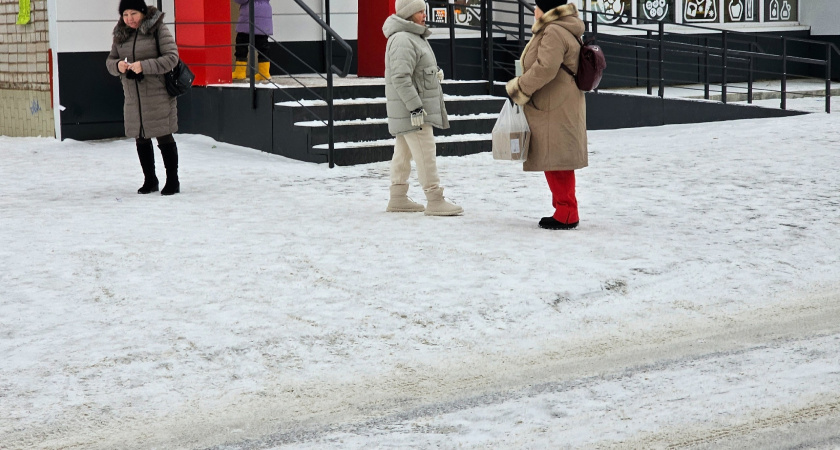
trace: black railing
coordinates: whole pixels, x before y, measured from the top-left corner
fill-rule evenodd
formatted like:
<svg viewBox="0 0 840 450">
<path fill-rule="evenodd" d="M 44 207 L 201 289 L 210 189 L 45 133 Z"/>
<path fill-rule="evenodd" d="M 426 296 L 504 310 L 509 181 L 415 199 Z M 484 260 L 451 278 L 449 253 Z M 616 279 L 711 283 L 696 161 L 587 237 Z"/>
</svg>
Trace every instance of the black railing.
<svg viewBox="0 0 840 450">
<path fill-rule="evenodd" d="M 703 84 L 704 98 L 711 99 L 711 85 L 720 85 L 720 101 L 727 103 L 730 86 L 738 80 L 746 80 L 747 101 L 753 103 L 756 79 L 780 80 L 780 90 L 760 89 L 766 92 L 779 92 L 781 99 L 780 108 L 787 109 L 788 81 L 793 78 L 812 79 L 813 75 L 795 75 L 792 65 L 824 67 L 825 85 L 825 111 L 831 112 L 832 56 L 840 50 L 835 44 L 797 37 L 727 30 L 689 24 L 676 24 L 629 16 L 629 23 L 599 23 L 599 17 L 609 18 L 611 14 L 582 8 L 587 37 L 596 38 L 607 51 L 608 65 L 605 75 L 616 86 L 646 86 L 650 95 L 654 84 L 658 86 L 657 96 L 664 97 L 666 86 Z M 526 0 L 483 0 L 477 5 L 447 5 L 447 24 L 429 23 L 433 27 L 448 27 L 450 38 L 448 42 L 450 70 L 454 79 L 458 75 L 456 52 L 463 47 L 454 36 L 457 29 L 477 31 L 481 33 L 481 74 L 488 83 L 488 91 L 494 93 L 494 82 L 497 77 L 512 78 L 515 72 L 515 63 L 532 33 L 526 19 L 534 14 L 531 2 Z M 457 24 L 453 21 L 455 7 L 465 8 L 481 18 L 479 25 Z M 793 53 L 791 48 L 794 43 L 799 47 L 809 47 L 811 54 Z M 430 6 L 443 8 L 445 3 L 439 0 L 429 0 Z M 814 46 L 824 46 L 824 51 L 812 51 Z M 624 35 L 616 34 L 617 30 L 624 30 Z M 690 58 L 699 62 L 687 63 Z M 510 20 L 496 20 L 504 16 Z"/>
<path fill-rule="evenodd" d="M 307 110 L 318 120 L 325 123 L 328 129 L 328 163 L 330 168 L 334 168 L 334 153 L 335 149 L 334 130 L 334 93 L 333 74 L 343 78 L 349 74 L 353 56 L 352 47 L 329 25 L 330 15 L 330 0 L 325 1 L 325 21 L 319 16 L 302 0 L 294 0 L 321 28 L 325 33 L 325 62 L 326 74 L 321 76 L 326 80 L 327 86 L 324 98 L 318 95 L 290 73 L 286 72 L 289 77 L 327 104 L 328 116 L 326 122 L 307 108 Z M 345 58 L 343 68 L 339 68 L 333 64 L 333 39 L 345 52 Z M 253 6 L 254 0 L 250 0 L 252 16 L 254 10 Z M 295 55 L 297 59 L 311 69 L 303 60 Z M 305 107 L 299 99 L 292 99 Z M 253 16 L 250 21 L 252 28 L 254 24 Z M 253 30 L 251 30 L 251 39 L 253 44 Z M 252 89 L 254 83 L 252 75 L 251 80 Z M 287 95 L 291 97 L 285 90 L 281 90 Z M 320 72 L 312 69 L 314 74 Z M 291 50 L 285 49 L 291 54 Z M 253 46 L 249 47 L 255 50 Z"/>
<path fill-rule="evenodd" d="M 334 168 L 334 93 L 333 74 L 343 78 L 349 74 L 353 56 L 353 51 L 350 45 L 317 14 L 306 5 L 303 0 L 294 0 L 324 31 L 326 36 L 324 60 L 327 73 L 322 74 L 287 47 L 256 26 L 254 14 L 254 0 L 249 0 L 249 33 L 247 75 L 249 82 L 249 91 L 252 101 L 252 109 L 257 107 L 256 77 L 259 72 L 257 62 L 260 56 L 274 67 L 279 68 L 285 76 L 294 81 L 315 98 L 326 103 L 328 114 L 326 119 L 322 118 L 298 98 L 289 93 L 287 89 L 283 89 L 269 78 L 267 82 L 277 88 L 275 92 L 280 92 L 292 101 L 296 102 L 317 120 L 325 124 L 328 128 L 329 145 L 327 155 L 327 160 L 330 168 Z M 305 67 L 312 73 L 317 73 L 325 80 L 327 85 L 324 95 L 320 95 L 277 62 L 271 59 L 269 55 L 262 53 L 255 47 L 255 38 L 257 31 L 268 36 L 269 41 L 276 45 Z M 341 69 L 333 63 L 333 39 L 345 52 L 345 58 Z M 239 22 L 169 22 L 176 25 L 234 25 Z M 224 64 L 196 63 L 201 66 L 223 66 L 230 67 L 230 63 Z M 186 48 L 200 48 L 205 49 L 219 46 L 202 46 L 182 46 Z M 329 19 L 329 0 L 327 0 L 325 15 Z M 161 8 L 162 0 L 158 0 L 158 7 Z M 223 45 L 235 48 L 236 44 Z"/>
</svg>

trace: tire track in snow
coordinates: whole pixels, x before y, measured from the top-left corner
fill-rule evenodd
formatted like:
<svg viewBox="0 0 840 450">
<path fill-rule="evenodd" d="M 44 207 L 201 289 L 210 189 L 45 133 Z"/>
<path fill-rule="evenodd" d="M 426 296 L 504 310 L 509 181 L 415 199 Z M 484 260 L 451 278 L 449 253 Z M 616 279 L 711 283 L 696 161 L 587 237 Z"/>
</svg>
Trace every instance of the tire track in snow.
<svg viewBox="0 0 840 450">
<path fill-rule="evenodd" d="M 721 317 L 716 327 L 710 326 L 684 332 L 675 331 L 658 335 L 638 335 L 635 340 L 610 339 L 590 340 L 588 344 L 565 352 L 556 351 L 499 361 L 465 361 L 457 367 L 452 366 L 434 371 L 414 372 L 408 380 L 396 378 L 369 385 L 360 392 L 339 387 L 331 393 L 344 400 L 327 405 L 314 403 L 308 414 L 298 420 L 278 422 L 276 429 L 285 431 L 212 448 L 220 450 L 257 449 L 310 441 L 335 433 L 366 434 L 372 430 L 387 429 L 390 425 L 414 419 L 496 404 L 545 392 L 571 389 L 629 376 L 637 373 L 661 370 L 710 359 L 741 354 L 801 341 L 840 334 L 840 296 L 813 298 L 809 302 L 748 312 L 741 317 Z M 726 439 L 737 439 L 746 434 L 808 420 L 837 416 L 840 397 L 835 402 L 817 405 L 722 430 L 698 430 L 695 435 L 680 434 L 659 436 L 631 444 L 627 448 L 676 448 L 693 447 Z M 322 407 L 333 413 L 317 412 Z"/>
<path fill-rule="evenodd" d="M 802 448 L 840 448 L 840 396 L 835 396 L 827 402 L 802 408 L 770 414 L 757 414 L 741 419 L 741 424 L 719 428 L 684 430 L 673 430 L 615 444 L 610 444 L 610 448 L 626 449 L 645 448 L 690 449 L 752 449 L 783 448 L 787 449 Z"/>
<path fill-rule="evenodd" d="M 834 294 L 795 299 L 732 316 L 724 314 L 702 321 L 660 324 L 614 334 L 550 341 L 531 353 L 475 354 L 477 349 L 467 349 L 434 366 L 418 363 L 413 366 L 399 366 L 388 376 L 361 377 L 348 382 L 316 380 L 299 383 L 281 382 L 266 389 L 271 394 L 261 397 L 236 398 L 214 410 L 199 408 L 175 412 L 164 417 L 128 417 L 108 423 L 92 418 L 81 417 L 54 429 L 27 430 L 28 442 L 42 442 L 41 448 L 84 449 L 109 448 L 210 448 L 222 450 L 271 448 L 278 445 L 309 442 L 335 433 L 356 433 L 362 435 L 371 430 L 382 430 L 403 421 L 493 405 L 546 392 L 592 385 L 646 371 L 655 371 L 723 356 L 741 354 L 823 336 L 840 335 L 840 294 Z M 703 439 L 729 439 L 754 429 L 736 427 L 727 432 L 715 435 L 715 430 L 699 430 L 693 441 L 666 435 L 651 437 L 653 446 L 683 445 L 692 446 L 703 445 Z M 813 405 L 813 418 L 836 410 Z M 765 425 L 771 429 L 779 423 L 769 419 Z"/>
</svg>

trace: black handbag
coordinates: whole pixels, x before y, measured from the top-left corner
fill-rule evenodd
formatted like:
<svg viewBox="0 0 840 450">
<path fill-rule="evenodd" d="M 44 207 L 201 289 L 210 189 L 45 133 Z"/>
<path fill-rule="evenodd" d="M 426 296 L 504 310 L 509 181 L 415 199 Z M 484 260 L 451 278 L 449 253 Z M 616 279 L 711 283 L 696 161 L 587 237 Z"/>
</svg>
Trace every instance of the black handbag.
<svg viewBox="0 0 840 450">
<path fill-rule="evenodd" d="M 170 96 L 176 97 L 185 94 L 191 87 L 195 77 L 193 73 L 185 63 L 179 59 L 178 64 L 170 71 L 165 74 L 165 83 L 166 89 Z"/>
<path fill-rule="evenodd" d="M 191 87 L 195 77 L 193 73 L 185 63 L 179 59 L 177 65 L 170 71 L 164 74 L 165 85 L 166 89 L 170 96 L 177 97 L 186 93 Z M 155 37 L 158 53 L 161 54 L 157 30 L 155 30 L 154 37 Z"/>
</svg>

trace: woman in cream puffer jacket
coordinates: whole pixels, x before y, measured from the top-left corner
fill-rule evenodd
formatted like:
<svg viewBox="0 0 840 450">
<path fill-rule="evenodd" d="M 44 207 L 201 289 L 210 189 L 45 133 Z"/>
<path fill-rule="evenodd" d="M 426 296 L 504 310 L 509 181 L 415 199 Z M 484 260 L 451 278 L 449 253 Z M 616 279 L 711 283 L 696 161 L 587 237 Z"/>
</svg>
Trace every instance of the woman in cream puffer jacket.
<svg viewBox="0 0 840 450">
<path fill-rule="evenodd" d="M 441 85 L 443 74 L 439 68 L 434 54 L 427 40 L 431 32 L 425 25 L 426 7 L 424 0 L 396 0 L 396 14 L 388 17 L 383 26 L 383 32 L 388 39 L 385 60 L 385 86 L 389 131 L 396 139 L 391 166 L 390 200 L 386 212 L 416 212 L 425 211 L 426 215 L 450 216 L 461 214 L 464 209 L 446 201 L 443 196 L 443 188 L 439 186 L 439 179 L 436 166 L 436 149 L 432 127 L 449 128 Z M 419 180 L 427 199 L 427 207 L 409 200 L 407 196 L 411 159 L 415 159 Z"/>
</svg>

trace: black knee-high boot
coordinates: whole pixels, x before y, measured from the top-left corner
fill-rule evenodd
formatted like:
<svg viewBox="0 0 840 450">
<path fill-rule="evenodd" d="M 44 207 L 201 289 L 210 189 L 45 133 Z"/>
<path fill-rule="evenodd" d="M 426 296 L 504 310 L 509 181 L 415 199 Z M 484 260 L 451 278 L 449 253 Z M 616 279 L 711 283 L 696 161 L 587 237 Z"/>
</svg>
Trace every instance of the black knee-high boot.
<svg viewBox="0 0 840 450">
<path fill-rule="evenodd" d="M 146 194 L 158 191 L 159 189 L 159 182 L 155 173 L 155 164 L 153 147 L 151 141 L 144 143 L 137 143 L 137 152 L 145 178 L 144 183 L 138 190 L 138 194 Z"/>
<path fill-rule="evenodd" d="M 170 143 L 165 143 L 158 145 L 161 151 L 162 157 L 166 171 L 166 182 L 164 187 L 161 191 L 161 195 L 172 195 L 180 192 L 180 186 L 178 174 L 178 160 L 177 145 L 174 141 Z"/>
</svg>

